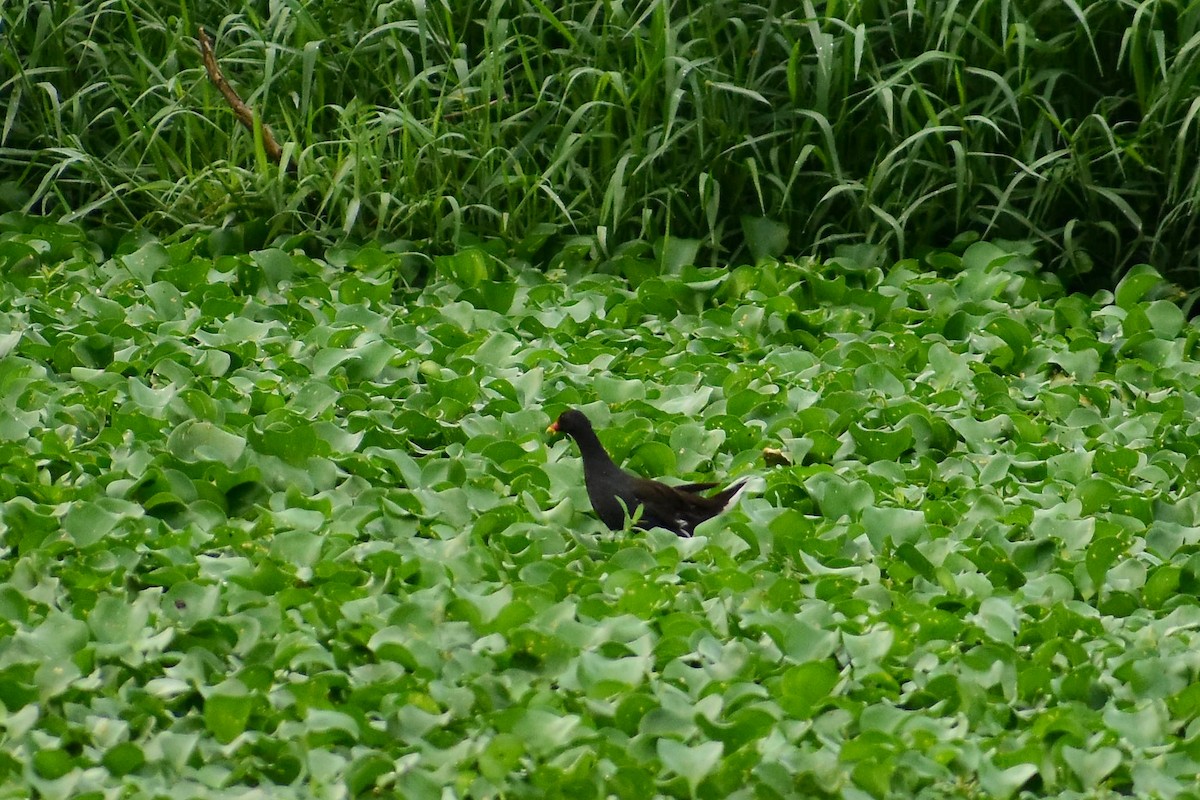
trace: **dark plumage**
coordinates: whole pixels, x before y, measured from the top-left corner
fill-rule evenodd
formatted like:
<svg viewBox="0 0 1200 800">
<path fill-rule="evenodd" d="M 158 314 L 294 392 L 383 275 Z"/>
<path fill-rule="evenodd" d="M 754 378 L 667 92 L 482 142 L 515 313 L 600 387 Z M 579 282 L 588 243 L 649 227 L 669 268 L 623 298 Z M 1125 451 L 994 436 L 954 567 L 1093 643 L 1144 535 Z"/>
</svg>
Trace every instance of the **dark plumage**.
<svg viewBox="0 0 1200 800">
<path fill-rule="evenodd" d="M 613 530 L 622 529 L 627 515 L 637 518 L 636 526 L 645 529 L 661 527 L 689 538 L 697 525 L 726 510 L 735 500 L 746 481 L 740 481 L 707 498 L 697 493 L 716 487 L 717 483 L 701 483 L 673 486 L 629 474 L 616 465 L 604 449 L 587 417 L 578 410 L 571 409 L 562 413 L 547 431 L 567 434 L 579 445 L 583 463 L 585 484 L 593 509 L 602 522 Z"/>
</svg>

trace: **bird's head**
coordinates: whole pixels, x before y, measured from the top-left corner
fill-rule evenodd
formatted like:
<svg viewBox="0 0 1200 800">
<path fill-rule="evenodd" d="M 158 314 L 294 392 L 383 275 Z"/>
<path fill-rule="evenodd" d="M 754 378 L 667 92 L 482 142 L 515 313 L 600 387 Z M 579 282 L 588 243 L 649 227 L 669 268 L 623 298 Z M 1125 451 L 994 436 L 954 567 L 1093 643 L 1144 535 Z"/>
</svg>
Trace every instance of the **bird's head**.
<svg viewBox="0 0 1200 800">
<path fill-rule="evenodd" d="M 587 417 L 581 412 L 575 409 L 568 409 L 560 414 L 557 420 L 547 428 L 547 432 L 565 434 L 574 438 L 579 434 L 592 430 L 592 426 Z"/>
</svg>

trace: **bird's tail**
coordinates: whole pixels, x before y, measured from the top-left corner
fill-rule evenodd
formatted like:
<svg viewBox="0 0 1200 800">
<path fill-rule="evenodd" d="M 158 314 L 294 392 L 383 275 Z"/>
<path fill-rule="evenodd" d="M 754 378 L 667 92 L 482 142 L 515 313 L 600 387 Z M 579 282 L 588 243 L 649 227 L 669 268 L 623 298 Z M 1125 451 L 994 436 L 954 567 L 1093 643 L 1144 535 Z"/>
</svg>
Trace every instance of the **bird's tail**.
<svg viewBox="0 0 1200 800">
<path fill-rule="evenodd" d="M 751 485 L 749 479 L 742 479 L 719 492 L 710 498 L 722 504 L 722 510 L 726 510 L 737 504 L 742 495 Z"/>
</svg>

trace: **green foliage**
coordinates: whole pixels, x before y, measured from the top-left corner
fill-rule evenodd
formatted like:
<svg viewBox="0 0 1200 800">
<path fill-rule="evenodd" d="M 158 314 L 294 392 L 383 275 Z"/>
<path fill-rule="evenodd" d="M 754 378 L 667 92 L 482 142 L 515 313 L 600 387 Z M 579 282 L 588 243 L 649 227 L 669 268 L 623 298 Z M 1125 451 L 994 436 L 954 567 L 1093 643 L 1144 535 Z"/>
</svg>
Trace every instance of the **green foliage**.
<svg viewBox="0 0 1200 800">
<path fill-rule="evenodd" d="M 1060 2 L 755 3 L 703 0 L 598 4 L 590 2 L 277 3 L 264 7 L 226 2 L 107 3 L 18 1 L 2 8 L 5 110 L 0 125 L 0 206 L 139 224 L 160 232 L 213 227 L 212 254 L 258 249 L 282 236 L 430 241 L 459 261 L 441 267 L 482 273 L 486 266 L 460 252 L 478 238 L 502 240 L 530 259 L 556 234 L 616 262 L 674 272 L 684 264 L 723 265 L 795 253 L 828 254 L 837 244 L 866 243 L 904 257 L 943 247 L 960 233 L 1035 241 L 1050 266 L 1064 276 L 1093 275 L 1106 286 L 1139 261 L 1164 265 L 1193 286 L 1200 252 L 1195 188 L 1200 170 L 1194 87 L 1200 79 L 1200 7 L 1181 2 Z M 241 127 L 203 72 L 194 38 L 201 23 L 211 31 L 229 79 L 285 145 L 285 166 L 268 165 L 259 137 Z"/>
<path fill-rule="evenodd" d="M 605 275 L 568 280 L 469 252 L 439 263 L 436 280 L 418 292 L 390 280 L 404 253 L 334 251 L 318 260 L 291 249 L 199 258 L 197 242 L 166 246 L 131 236 L 108 257 L 76 227 L 0 216 L 0 621 L 0 794 L 46 796 L 441 796 L 916 797 L 1078 794 L 1190 797 L 1200 769 L 1195 753 L 1200 506 L 1196 501 L 1197 329 L 1145 294 L 1141 269 L 1113 293 L 1065 295 L 1028 257 L 984 244 L 879 268 L 846 253 L 827 263 L 767 263 L 749 270 L 684 270 L 634 286 Z M 607 531 L 589 514 L 577 454 L 542 431 L 564 405 L 584 407 L 618 459 L 688 479 L 761 473 L 766 488 L 689 538 Z M 500 314 L 491 283 L 509 287 Z"/>
</svg>

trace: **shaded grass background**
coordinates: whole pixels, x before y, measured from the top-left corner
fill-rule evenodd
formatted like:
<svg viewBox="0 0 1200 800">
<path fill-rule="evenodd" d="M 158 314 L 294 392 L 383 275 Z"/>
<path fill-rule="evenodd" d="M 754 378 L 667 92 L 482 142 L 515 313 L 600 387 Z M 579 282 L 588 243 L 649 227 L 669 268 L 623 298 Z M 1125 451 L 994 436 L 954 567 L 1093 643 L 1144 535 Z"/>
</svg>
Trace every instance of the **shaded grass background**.
<svg viewBox="0 0 1200 800">
<path fill-rule="evenodd" d="M 708 2 L 368 2 L 19 2 L 4 4 L 0 73 L 0 207 L 146 227 L 161 234 L 225 228 L 212 250 L 251 248 L 299 232 L 322 244 L 349 238 L 412 239 L 444 251 L 481 239 L 498 239 L 534 255 L 548 237 L 574 237 L 602 261 L 654 251 L 662 263 L 723 264 L 783 253 L 828 252 L 839 244 L 870 244 L 892 258 L 943 245 L 962 233 L 1033 240 L 1047 263 L 1066 278 L 1107 283 L 1135 262 L 1149 261 L 1192 286 L 1200 266 L 1200 234 L 1197 230 L 1200 7 L 1181 2 Z M 200 23 L 211 29 L 225 74 L 274 129 L 298 172 L 291 176 L 267 161 L 253 135 L 239 127 L 204 74 L 193 37 Z"/>
</svg>

